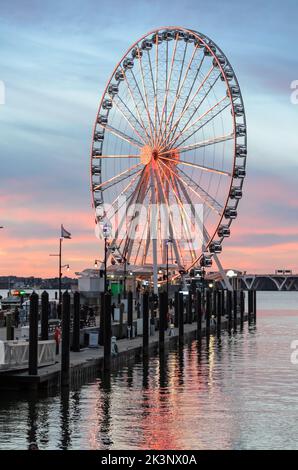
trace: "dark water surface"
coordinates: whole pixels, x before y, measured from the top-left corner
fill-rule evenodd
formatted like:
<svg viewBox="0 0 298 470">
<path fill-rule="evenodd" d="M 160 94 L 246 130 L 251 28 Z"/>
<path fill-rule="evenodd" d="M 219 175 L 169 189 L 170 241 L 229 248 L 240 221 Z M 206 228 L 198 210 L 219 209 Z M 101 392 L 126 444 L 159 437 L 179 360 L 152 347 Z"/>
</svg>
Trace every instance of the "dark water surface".
<svg viewBox="0 0 298 470">
<path fill-rule="evenodd" d="M 243 332 L 230 336 L 224 332 L 220 341 L 213 337 L 200 343 L 193 341 L 181 350 L 171 349 L 160 364 L 158 356 L 151 357 L 144 368 L 141 362 L 125 368 L 106 379 L 100 378 L 67 393 L 42 397 L 29 394 L 21 396 L 0 393 L 0 449 L 26 449 L 29 441 L 36 440 L 41 449 L 264 449 L 298 449 L 298 365 L 291 363 L 291 342 L 298 339 L 298 293 L 261 293 L 259 297 L 259 314 L 256 328 L 245 325 Z"/>
</svg>

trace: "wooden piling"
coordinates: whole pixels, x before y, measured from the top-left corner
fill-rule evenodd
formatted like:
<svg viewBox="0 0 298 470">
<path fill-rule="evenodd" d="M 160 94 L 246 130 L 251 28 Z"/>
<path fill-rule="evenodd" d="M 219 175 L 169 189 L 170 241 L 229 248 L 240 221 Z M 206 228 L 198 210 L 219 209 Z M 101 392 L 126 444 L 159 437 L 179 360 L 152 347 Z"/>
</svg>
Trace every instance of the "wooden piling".
<svg viewBox="0 0 298 470">
<path fill-rule="evenodd" d="M 196 293 L 196 306 L 197 324 L 197 337 L 200 337 L 202 332 L 202 298 L 200 290 L 197 290 Z"/>
<path fill-rule="evenodd" d="M 127 323 L 128 329 L 130 326 L 130 333 L 129 337 L 131 340 L 133 332 L 132 330 L 133 328 L 133 295 L 132 291 L 129 291 L 128 294 L 127 299 L 128 297 L 127 304 L 127 311 L 128 309 L 127 316 Z"/>
<path fill-rule="evenodd" d="M 41 340 L 48 340 L 48 325 L 49 305 L 49 296 L 48 294 L 45 290 L 41 295 Z"/>
<path fill-rule="evenodd" d="M 190 288 L 188 293 L 187 300 L 187 323 L 190 324 L 192 323 L 192 315 L 193 317 L 192 308 L 192 291 Z"/>
<path fill-rule="evenodd" d="M 73 334 L 72 349 L 75 353 L 80 351 L 80 293 L 75 291 L 74 296 L 74 307 L 73 328 Z"/>
<path fill-rule="evenodd" d="M 142 297 L 142 306 L 143 326 L 143 356 L 147 356 L 148 354 L 149 342 L 149 293 L 145 292 Z"/>
<path fill-rule="evenodd" d="M 66 290 L 62 297 L 62 338 L 61 361 L 61 386 L 69 386 L 70 380 L 70 370 L 69 372 L 70 366 L 70 295 Z"/>
<path fill-rule="evenodd" d="M 37 293 L 33 292 L 30 297 L 30 301 L 29 324 L 29 375 L 38 375 L 38 301 L 39 299 Z"/>
<path fill-rule="evenodd" d="M 103 337 L 104 335 L 104 369 L 105 371 L 109 371 L 111 367 L 111 333 L 112 335 L 111 326 L 111 294 L 109 293 L 105 293 L 104 304 L 105 309 L 104 322 L 104 332 Z"/>
<path fill-rule="evenodd" d="M 211 293 L 209 289 L 207 289 L 206 294 L 206 315 L 205 313 L 206 321 L 206 336 L 209 336 L 210 334 L 210 326 L 211 308 Z"/>
<path fill-rule="evenodd" d="M 104 292 L 101 292 L 100 295 L 100 322 L 99 327 L 98 344 L 102 346 L 104 345 L 104 320 L 105 310 L 104 301 L 105 299 Z"/>
<path fill-rule="evenodd" d="M 164 349 L 164 343 L 165 337 L 164 339 L 165 333 L 165 327 L 167 311 L 167 303 L 166 305 L 167 299 L 167 293 L 165 292 L 160 292 L 159 297 L 159 349 L 162 350 Z"/>
<path fill-rule="evenodd" d="M 9 341 L 14 340 L 14 328 L 12 325 L 12 314 L 7 314 L 6 317 L 6 340 Z"/>
<path fill-rule="evenodd" d="M 184 300 L 183 293 L 179 291 L 178 313 L 179 332 L 179 343 L 183 343 L 184 331 Z"/>
<path fill-rule="evenodd" d="M 177 328 L 178 328 L 179 324 L 179 292 L 177 291 L 175 292 L 174 303 L 174 327 Z"/>
</svg>

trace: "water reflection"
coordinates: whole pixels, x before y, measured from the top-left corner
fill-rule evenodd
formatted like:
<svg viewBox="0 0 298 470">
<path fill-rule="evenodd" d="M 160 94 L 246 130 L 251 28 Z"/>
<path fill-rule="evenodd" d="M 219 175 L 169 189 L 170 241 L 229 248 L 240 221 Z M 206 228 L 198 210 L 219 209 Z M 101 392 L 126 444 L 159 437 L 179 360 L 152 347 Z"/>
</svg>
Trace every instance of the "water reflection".
<svg viewBox="0 0 298 470">
<path fill-rule="evenodd" d="M 80 449 L 221 449 L 271 447 L 298 448 L 294 432 L 298 418 L 298 397 L 296 391 L 297 369 L 289 361 L 289 344 L 295 335 L 296 316 L 266 316 L 258 319 L 258 326 L 245 324 L 242 331 L 227 333 L 223 332 L 220 338 L 214 335 L 187 343 L 180 347 L 173 345 L 162 354 L 153 355 L 109 375 L 104 375 L 80 388 L 44 397 L 29 395 L 22 398 L 9 396 L 0 398 L 0 448 L 27 448 L 30 441 L 37 441 L 41 448 Z"/>
<path fill-rule="evenodd" d="M 105 449 L 109 449 L 113 442 L 111 435 L 111 402 L 112 398 L 111 389 L 112 391 L 111 384 L 111 375 L 108 373 L 103 373 L 100 381 L 101 395 L 101 401 L 99 405 L 101 412 L 101 419 L 99 427 L 99 433 L 102 445 Z"/>
<path fill-rule="evenodd" d="M 38 438 L 38 418 L 37 403 L 37 399 L 33 396 L 28 402 L 28 410 L 27 431 L 27 441 L 28 445 L 31 443 L 36 442 L 37 444 Z"/>
<path fill-rule="evenodd" d="M 59 445 L 59 449 L 66 450 L 71 446 L 71 434 L 72 434 L 70 426 L 70 392 L 68 387 L 63 387 L 61 390 L 60 414 L 60 426 L 61 436 Z"/>
</svg>

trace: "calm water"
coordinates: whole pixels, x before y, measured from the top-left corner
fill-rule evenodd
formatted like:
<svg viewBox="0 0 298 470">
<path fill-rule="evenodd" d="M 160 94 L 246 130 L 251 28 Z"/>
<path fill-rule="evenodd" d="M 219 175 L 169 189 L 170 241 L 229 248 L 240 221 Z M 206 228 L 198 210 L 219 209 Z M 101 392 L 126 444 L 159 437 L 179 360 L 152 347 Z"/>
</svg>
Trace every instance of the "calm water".
<svg viewBox="0 0 298 470">
<path fill-rule="evenodd" d="M 0 449 L 26 449 L 30 440 L 37 440 L 41 449 L 136 449 L 140 448 L 163 449 L 298 449 L 298 365 L 291 365 L 291 342 L 298 338 L 298 293 L 263 293 L 258 296 L 259 314 L 256 328 L 245 325 L 244 331 L 233 336 L 223 335 L 221 341 L 211 337 L 208 345 L 204 339 L 200 345 L 194 340 L 181 351 L 171 350 L 161 364 L 158 357 L 152 357 L 144 368 L 142 362 L 125 368 L 108 379 L 99 378 L 67 394 L 43 397 L 0 395 Z"/>
</svg>

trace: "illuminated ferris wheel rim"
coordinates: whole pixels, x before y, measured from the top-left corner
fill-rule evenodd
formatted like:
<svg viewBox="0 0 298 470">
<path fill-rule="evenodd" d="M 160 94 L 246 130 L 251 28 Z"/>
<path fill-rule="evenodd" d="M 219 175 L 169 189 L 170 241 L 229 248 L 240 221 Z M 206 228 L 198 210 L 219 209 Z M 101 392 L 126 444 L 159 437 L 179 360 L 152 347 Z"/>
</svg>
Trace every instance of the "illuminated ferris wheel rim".
<svg viewBox="0 0 298 470">
<path fill-rule="evenodd" d="M 99 105 L 97 116 L 94 126 L 91 154 L 91 184 L 93 200 L 93 205 L 96 209 L 100 206 L 104 206 L 103 190 L 99 199 L 96 189 L 102 185 L 101 165 L 103 158 L 102 153 L 94 164 L 97 125 L 101 126 L 103 137 L 101 147 L 103 147 L 104 135 L 108 128 L 109 108 L 103 108 L 109 99 L 112 103 L 115 96 L 109 92 L 112 87 L 120 84 L 120 80 L 117 81 L 117 73 L 125 71 L 123 64 L 126 59 L 133 61 L 138 58 L 135 51 L 146 50 L 146 43 L 158 47 L 161 42 L 169 40 L 167 36 L 172 35 L 171 39 L 182 40 L 196 43 L 199 47 L 204 49 L 204 54 L 210 56 L 221 74 L 222 80 L 226 83 L 227 95 L 230 100 L 233 125 L 233 149 L 232 168 L 230 174 L 230 180 L 229 191 L 215 231 L 210 235 L 203 252 L 194 260 L 186 266 L 187 270 L 192 268 L 200 261 L 202 265 L 211 266 L 210 260 L 214 253 L 221 253 L 221 245 L 224 239 L 230 235 L 230 225 L 237 216 L 237 209 L 239 201 L 242 196 L 242 188 L 245 174 L 247 147 L 246 119 L 241 90 L 236 75 L 229 61 L 223 52 L 209 37 L 196 31 L 178 26 L 155 28 L 141 37 L 130 47 L 117 64 L 106 86 Z M 143 165 L 149 164 L 151 159 L 148 153 L 155 151 L 154 145 L 150 146 L 145 141 L 139 155 L 140 161 Z M 98 167 L 99 182 L 97 186 L 93 179 Z M 106 116 L 106 122 L 103 126 L 99 121 L 101 116 Z M 103 218 L 97 215 L 97 222 L 102 224 Z M 169 156 L 164 155 L 162 164 Z M 156 37 L 156 44 L 152 38 Z M 225 224 L 221 222 L 226 219 Z"/>
</svg>

